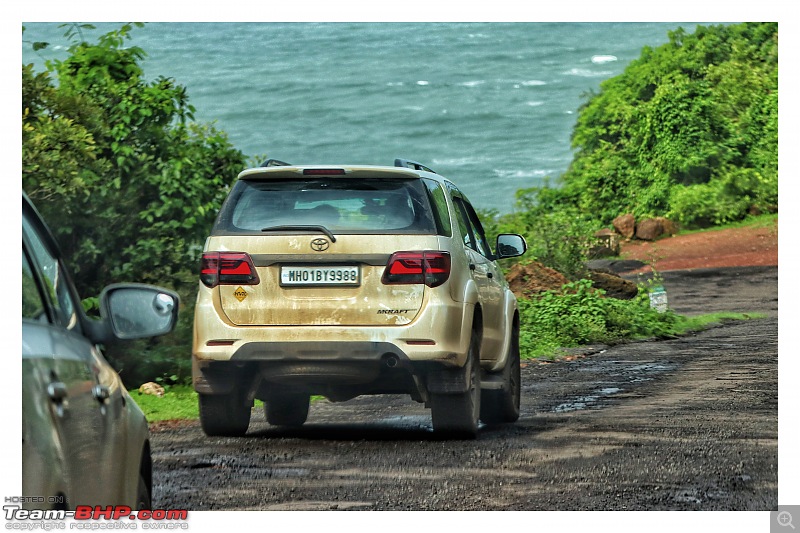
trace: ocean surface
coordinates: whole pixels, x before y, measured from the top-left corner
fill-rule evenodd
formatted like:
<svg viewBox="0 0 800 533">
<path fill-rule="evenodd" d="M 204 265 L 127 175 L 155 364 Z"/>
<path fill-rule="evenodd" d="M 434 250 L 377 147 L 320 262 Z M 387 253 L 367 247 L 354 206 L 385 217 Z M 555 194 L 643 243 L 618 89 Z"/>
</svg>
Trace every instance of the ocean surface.
<svg viewBox="0 0 800 533">
<path fill-rule="evenodd" d="M 692 33 L 697 23 L 167 23 L 151 23 L 133 30 L 130 44 L 141 47 L 148 55 L 143 63 L 146 79 L 168 76 L 186 87 L 198 121 L 216 123 L 236 147 L 258 162 L 268 157 L 299 164 L 351 163 L 389 165 L 398 157 L 420 161 L 456 182 L 478 208 L 513 211 L 516 190 L 555 182 L 572 160 L 570 138 L 580 106 L 602 81 L 622 73 L 629 62 L 639 57 L 644 46 L 656 47 L 668 41 L 668 32 L 681 27 Z M 42 71 L 45 59 L 66 57 L 67 42 L 58 23 L 24 23 L 22 63 L 33 63 Z M 121 25 L 105 23 L 84 34 L 87 40 Z M 47 49 L 35 54 L 29 41 L 51 42 Z"/>
</svg>

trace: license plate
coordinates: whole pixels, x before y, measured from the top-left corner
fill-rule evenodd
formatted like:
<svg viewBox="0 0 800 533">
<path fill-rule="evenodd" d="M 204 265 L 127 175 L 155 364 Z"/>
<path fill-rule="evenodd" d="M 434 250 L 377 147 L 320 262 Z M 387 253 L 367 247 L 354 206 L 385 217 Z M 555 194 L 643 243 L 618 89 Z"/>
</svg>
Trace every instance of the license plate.
<svg viewBox="0 0 800 533">
<path fill-rule="evenodd" d="M 360 271 L 358 266 L 297 266 L 283 265 L 281 268 L 281 286 L 301 286 L 306 285 L 310 286 L 331 285 L 358 286 L 360 283 Z"/>
</svg>

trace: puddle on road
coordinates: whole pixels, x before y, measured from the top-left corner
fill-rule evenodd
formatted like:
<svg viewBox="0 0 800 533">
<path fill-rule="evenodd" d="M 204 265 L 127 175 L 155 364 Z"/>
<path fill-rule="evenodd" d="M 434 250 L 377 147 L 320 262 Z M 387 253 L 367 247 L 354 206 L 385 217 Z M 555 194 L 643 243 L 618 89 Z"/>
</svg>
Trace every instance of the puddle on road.
<svg viewBox="0 0 800 533">
<path fill-rule="evenodd" d="M 603 386 L 590 392 L 578 395 L 552 408 L 550 412 L 563 413 L 601 407 L 608 402 L 610 398 L 624 390 L 624 385 L 633 385 L 650 381 L 654 379 L 659 375 L 676 369 L 678 364 L 671 361 L 659 361 L 643 363 L 636 361 L 603 361 L 589 362 L 579 370 L 583 372 L 598 373 L 614 379 L 604 383 L 599 379 L 597 384 Z"/>
<path fill-rule="evenodd" d="M 677 369 L 678 364 L 671 361 L 666 361 L 645 363 L 635 364 L 629 367 L 630 363 L 619 361 L 617 371 L 610 374 L 613 376 L 621 378 L 630 383 L 641 383 L 651 381 L 661 374 Z"/>
<path fill-rule="evenodd" d="M 560 413 L 581 410 L 598 405 L 599 402 L 604 398 L 618 393 L 622 391 L 622 389 L 614 387 L 607 387 L 596 391 L 592 394 L 578 397 L 571 401 L 563 403 L 553 408 L 552 412 Z"/>
</svg>

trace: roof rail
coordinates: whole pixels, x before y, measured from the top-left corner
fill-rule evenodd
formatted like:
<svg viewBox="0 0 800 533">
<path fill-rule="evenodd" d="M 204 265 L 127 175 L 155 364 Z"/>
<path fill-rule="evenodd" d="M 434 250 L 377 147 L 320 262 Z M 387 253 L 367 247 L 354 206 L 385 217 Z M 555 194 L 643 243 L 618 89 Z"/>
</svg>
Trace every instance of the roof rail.
<svg viewBox="0 0 800 533">
<path fill-rule="evenodd" d="M 285 166 L 291 166 L 291 164 L 287 163 L 286 162 L 274 159 L 268 159 L 261 164 L 260 167 L 264 167 Z"/>
<path fill-rule="evenodd" d="M 430 168 L 420 163 L 415 161 L 397 158 L 394 162 L 394 167 L 403 167 L 410 168 L 416 170 L 429 172 L 435 174 L 436 172 Z"/>
</svg>

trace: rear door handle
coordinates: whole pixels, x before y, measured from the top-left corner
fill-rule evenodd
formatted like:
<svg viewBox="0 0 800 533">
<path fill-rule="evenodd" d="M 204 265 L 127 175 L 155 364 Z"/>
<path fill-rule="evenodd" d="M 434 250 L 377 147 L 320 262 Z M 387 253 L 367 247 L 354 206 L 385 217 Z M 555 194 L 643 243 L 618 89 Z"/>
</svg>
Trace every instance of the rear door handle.
<svg viewBox="0 0 800 533">
<path fill-rule="evenodd" d="M 104 403 L 110 396 L 110 392 L 108 387 L 101 385 L 95 385 L 92 390 L 93 395 L 99 402 Z"/>
<path fill-rule="evenodd" d="M 62 382 L 58 381 L 53 381 L 47 385 L 46 393 L 54 405 L 55 414 L 60 418 L 64 417 L 68 393 L 66 385 Z"/>
<path fill-rule="evenodd" d="M 48 396 L 54 403 L 59 404 L 63 403 L 67 396 L 67 389 L 66 385 L 62 382 L 51 382 L 47 387 L 47 392 Z"/>
</svg>

